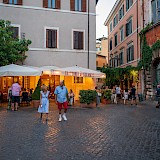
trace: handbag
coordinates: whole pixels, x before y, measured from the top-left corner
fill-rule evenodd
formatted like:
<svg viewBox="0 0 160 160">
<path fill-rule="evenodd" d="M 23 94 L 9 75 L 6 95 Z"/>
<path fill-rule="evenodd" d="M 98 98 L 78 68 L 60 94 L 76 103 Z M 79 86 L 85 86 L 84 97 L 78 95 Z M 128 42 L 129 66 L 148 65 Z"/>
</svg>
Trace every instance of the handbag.
<svg viewBox="0 0 160 160">
<path fill-rule="evenodd" d="M 41 113 L 43 112 L 43 109 L 41 103 L 38 108 L 38 112 Z"/>
</svg>

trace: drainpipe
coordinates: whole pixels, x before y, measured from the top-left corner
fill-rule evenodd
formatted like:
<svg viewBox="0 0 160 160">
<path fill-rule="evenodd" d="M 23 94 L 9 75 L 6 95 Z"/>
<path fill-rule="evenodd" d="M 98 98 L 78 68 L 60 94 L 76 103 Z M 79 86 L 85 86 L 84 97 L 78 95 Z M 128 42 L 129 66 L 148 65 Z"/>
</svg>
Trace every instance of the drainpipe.
<svg viewBox="0 0 160 160">
<path fill-rule="evenodd" d="M 89 28 L 90 28 L 89 21 L 90 23 L 89 19 L 90 21 L 89 16 L 89 0 L 88 1 L 88 70 L 89 68 L 89 61 L 90 63 L 89 58 L 90 58 L 89 51 L 90 47 L 89 49 L 89 33 L 90 35 Z"/>
</svg>

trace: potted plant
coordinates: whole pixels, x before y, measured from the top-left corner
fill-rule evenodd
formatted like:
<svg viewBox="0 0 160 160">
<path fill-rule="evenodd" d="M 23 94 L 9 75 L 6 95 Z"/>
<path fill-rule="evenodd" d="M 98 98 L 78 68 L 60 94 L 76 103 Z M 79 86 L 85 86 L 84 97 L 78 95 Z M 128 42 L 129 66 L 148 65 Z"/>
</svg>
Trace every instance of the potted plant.
<svg viewBox="0 0 160 160">
<path fill-rule="evenodd" d="M 79 99 L 80 97 L 80 102 L 82 107 L 91 107 L 96 106 L 95 102 L 96 96 L 96 91 L 94 90 L 80 90 L 79 95 L 80 95 Z"/>
<path fill-rule="evenodd" d="M 40 78 L 35 89 L 32 95 L 32 102 L 34 107 L 37 108 L 38 108 L 38 107 L 40 103 L 40 93 L 41 89 L 40 84 L 41 86 L 40 80 Z"/>
<path fill-rule="evenodd" d="M 109 90 L 104 90 L 102 94 L 102 102 L 103 104 L 107 104 L 110 103 L 111 99 L 111 90 L 107 89 Z"/>
</svg>

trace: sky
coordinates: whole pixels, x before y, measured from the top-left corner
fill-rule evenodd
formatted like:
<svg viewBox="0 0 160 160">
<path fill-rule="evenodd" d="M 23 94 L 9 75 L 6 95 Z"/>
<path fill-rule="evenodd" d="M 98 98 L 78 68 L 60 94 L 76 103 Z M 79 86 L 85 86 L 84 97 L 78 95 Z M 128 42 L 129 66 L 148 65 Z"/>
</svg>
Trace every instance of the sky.
<svg viewBox="0 0 160 160">
<path fill-rule="evenodd" d="M 106 37 L 108 36 L 107 29 L 106 25 L 105 27 L 104 24 L 104 23 L 110 12 L 116 1 L 117 0 L 99 0 L 97 5 L 96 8 L 97 15 L 96 18 L 96 38 L 100 38 L 104 36 L 103 35 Z"/>
</svg>

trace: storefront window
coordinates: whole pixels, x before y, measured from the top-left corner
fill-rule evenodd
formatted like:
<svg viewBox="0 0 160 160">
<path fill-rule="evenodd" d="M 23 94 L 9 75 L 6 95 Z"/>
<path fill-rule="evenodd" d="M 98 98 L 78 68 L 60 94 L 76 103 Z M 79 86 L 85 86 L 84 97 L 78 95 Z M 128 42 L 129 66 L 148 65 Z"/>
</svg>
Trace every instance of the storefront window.
<svg viewBox="0 0 160 160">
<path fill-rule="evenodd" d="M 83 83 L 83 77 L 74 77 L 74 83 Z"/>
</svg>

